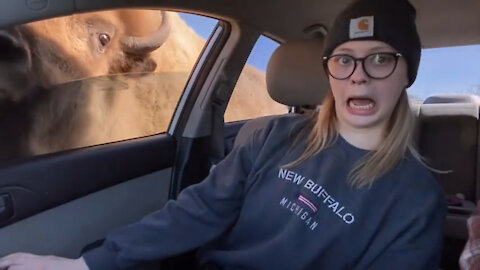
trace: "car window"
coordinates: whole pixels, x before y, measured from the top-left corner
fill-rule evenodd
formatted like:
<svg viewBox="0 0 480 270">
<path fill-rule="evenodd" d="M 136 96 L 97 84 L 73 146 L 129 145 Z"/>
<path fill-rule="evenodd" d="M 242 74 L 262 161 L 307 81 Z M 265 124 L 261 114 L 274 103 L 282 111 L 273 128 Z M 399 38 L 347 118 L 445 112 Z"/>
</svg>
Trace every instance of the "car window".
<svg viewBox="0 0 480 270">
<path fill-rule="evenodd" d="M 0 108 L 0 162 L 17 158 L 153 135 L 166 131 L 176 105 L 192 69 L 206 42 L 205 33 L 212 33 L 218 20 L 196 15 L 149 10 L 122 9 L 80 14 L 44 20 L 17 26 L 1 31 L 0 42 L 2 49 L 0 54 Z M 196 32 L 189 24 L 202 23 L 202 35 Z"/>
<path fill-rule="evenodd" d="M 240 75 L 225 113 L 225 121 L 228 122 L 249 119 L 262 116 L 288 113 L 287 107 L 272 100 L 268 94 L 266 87 L 266 80 L 265 71 L 269 60 L 274 51 L 280 44 L 267 37 L 262 35 L 256 43 Z"/>
<path fill-rule="evenodd" d="M 432 95 L 445 94 L 471 94 L 480 95 L 480 64 L 480 45 L 474 46 L 464 46 L 450 47 L 431 49 L 424 49 L 422 52 L 421 60 L 416 81 L 408 90 L 409 95 L 412 99 L 421 101 Z"/>
</svg>

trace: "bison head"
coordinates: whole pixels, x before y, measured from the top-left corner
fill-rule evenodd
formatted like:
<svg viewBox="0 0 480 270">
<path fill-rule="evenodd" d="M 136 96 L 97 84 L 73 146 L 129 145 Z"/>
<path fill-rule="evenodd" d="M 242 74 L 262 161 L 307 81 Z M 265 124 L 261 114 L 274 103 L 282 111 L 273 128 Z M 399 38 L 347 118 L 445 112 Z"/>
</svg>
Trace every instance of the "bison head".
<svg viewBox="0 0 480 270">
<path fill-rule="evenodd" d="M 81 14 L 51 19 L 27 24 L 0 31 L 0 99 L 5 100 L 19 101 L 31 95 L 33 90 L 47 88 L 59 84 L 88 77 L 93 77 L 116 73 L 133 72 L 150 72 L 155 70 L 156 64 L 150 57 L 150 53 L 160 47 L 166 40 L 170 30 L 170 26 L 167 14 L 163 11 L 149 10 L 115 10 Z"/>
</svg>

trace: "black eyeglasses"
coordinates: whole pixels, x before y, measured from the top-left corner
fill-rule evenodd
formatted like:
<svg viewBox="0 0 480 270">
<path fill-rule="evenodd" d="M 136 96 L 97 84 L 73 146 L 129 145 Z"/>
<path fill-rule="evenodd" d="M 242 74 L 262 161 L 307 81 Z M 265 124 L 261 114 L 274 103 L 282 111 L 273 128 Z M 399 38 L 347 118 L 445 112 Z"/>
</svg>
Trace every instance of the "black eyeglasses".
<svg viewBox="0 0 480 270">
<path fill-rule="evenodd" d="M 375 79 L 384 79 L 390 76 L 394 71 L 397 65 L 399 57 L 403 56 L 399 53 L 389 52 L 382 52 L 378 53 L 374 53 L 361 58 L 356 58 L 347 54 L 342 54 L 332 55 L 328 57 L 323 57 L 324 64 L 325 68 L 332 77 L 339 80 L 344 80 L 348 78 L 353 74 L 357 67 L 357 62 L 360 61 L 364 70 L 368 77 Z"/>
</svg>

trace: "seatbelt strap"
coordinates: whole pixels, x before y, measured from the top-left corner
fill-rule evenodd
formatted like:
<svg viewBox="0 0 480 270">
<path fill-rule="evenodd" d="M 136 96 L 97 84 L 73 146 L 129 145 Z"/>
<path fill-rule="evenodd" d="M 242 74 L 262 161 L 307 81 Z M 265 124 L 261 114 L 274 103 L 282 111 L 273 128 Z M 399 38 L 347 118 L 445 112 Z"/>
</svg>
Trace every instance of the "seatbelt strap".
<svg viewBox="0 0 480 270">
<path fill-rule="evenodd" d="M 217 94 L 212 100 L 212 132 L 210 140 L 210 150 L 211 148 L 210 159 L 212 164 L 212 168 L 222 160 L 225 156 L 225 139 L 224 124 L 225 126 L 224 117 L 223 100 L 222 93 L 222 89 L 218 89 L 217 93 L 221 95 Z M 221 83 L 220 88 L 225 87 L 225 85 Z"/>
</svg>

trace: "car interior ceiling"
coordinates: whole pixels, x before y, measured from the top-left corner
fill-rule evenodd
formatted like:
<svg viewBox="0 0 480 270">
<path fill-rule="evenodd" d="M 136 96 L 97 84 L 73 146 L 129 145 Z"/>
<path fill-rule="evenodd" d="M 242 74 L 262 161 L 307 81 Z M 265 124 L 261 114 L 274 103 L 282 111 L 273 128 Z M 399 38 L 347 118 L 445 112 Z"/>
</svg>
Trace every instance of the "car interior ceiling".
<svg viewBox="0 0 480 270">
<path fill-rule="evenodd" d="M 275 1 L 275 6 L 269 1 L 243 0 L 232 0 L 226 5 L 213 0 L 201 1 L 186 1 L 168 0 L 160 2 L 164 6 L 180 10 L 189 10 L 200 14 L 247 24 L 262 30 L 269 36 L 280 41 L 285 41 L 309 38 L 309 34 L 304 31 L 310 26 L 320 24 L 329 27 L 337 13 L 352 0 L 325 1 L 307 0 L 298 1 L 282 0 Z M 474 44 L 480 44 L 480 35 L 478 35 L 478 10 L 480 10 L 480 2 L 475 0 L 458 1 L 410 0 L 417 10 L 417 22 L 419 33 L 422 38 L 422 47 L 427 48 L 433 48 Z M 462 29 L 461 34 L 458 29 Z M 268 16 L 261 15 L 268 14 Z"/>
<path fill-rule="evenodd" d="M 213 0 L 198 1 L 192 0 L 163 0 L 159 1 L 147 0 L 136 0 L 134 6 L 150 8 L 160 7 L 169 10 L 185 11 L 213 17 L 224 20 L 245 24 L 260 29 L 269 36 L 280 41 L 303 39 L 311 37 L 304 30 L 311 26 L 320 24 L 329 27 L 335 16 L 350 0 L 327 1 L 305 0 L 299 1 L 279 0 L 273 5 L 268 1 L 244 0 L 230 0 L 227 4 Z M 480 2 L 475 0 L 455 1 L 411 0 L 417 9 L 417 21 L 419 32 L 422 38 L 422 47 L 427 48 L 433 48 L 474 44 L 480 44 L 480 35 L 478 35 L 478 23 L 477 14 L 480 9 Z M 32 21 L 54 16 L 67 15 L 72 13 L 114 8 L 131 7 L 133 1 L 92 1 L 88 0 L 60 1 L 48 8 L 40 11 L 28 8 L 23 2 L 14 0 L 7 0 L 2 3 L 11 8 L 0 13 L 0 27 Z"/>
</svg>

